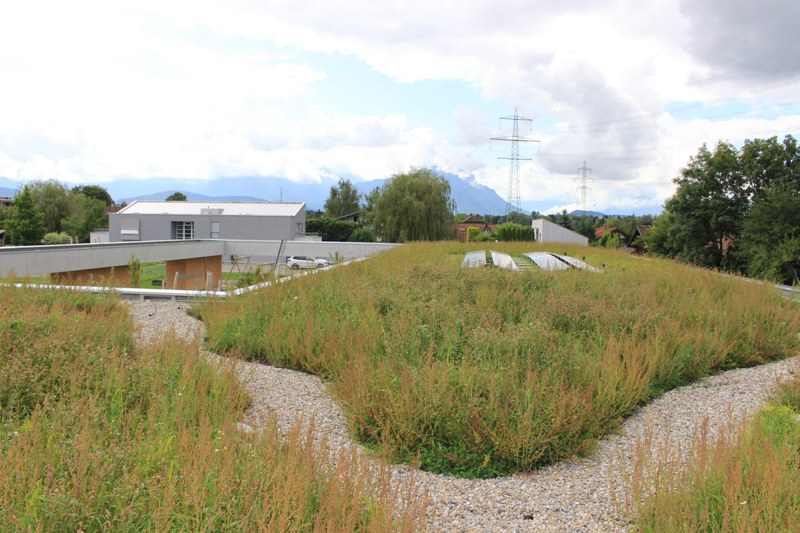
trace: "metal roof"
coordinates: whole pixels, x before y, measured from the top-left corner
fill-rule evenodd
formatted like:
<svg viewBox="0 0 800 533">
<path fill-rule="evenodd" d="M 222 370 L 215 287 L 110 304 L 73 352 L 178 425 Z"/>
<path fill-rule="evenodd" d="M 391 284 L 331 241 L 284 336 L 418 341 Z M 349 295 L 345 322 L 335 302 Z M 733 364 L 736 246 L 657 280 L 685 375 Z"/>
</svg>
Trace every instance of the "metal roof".
<svg viewBox="0 0 800 533">
<path fill-rule="evenodd" d="M 143 201 L 137 200 L 121 209 L 115 214 L 158 215 L 197 215 L 212 214 L 226 216 L 296 216 L 305 206 L 305 202 L 288 202 L 284 203 L 266 202 L 213 202 L 191 201 Z"/>
</svg>

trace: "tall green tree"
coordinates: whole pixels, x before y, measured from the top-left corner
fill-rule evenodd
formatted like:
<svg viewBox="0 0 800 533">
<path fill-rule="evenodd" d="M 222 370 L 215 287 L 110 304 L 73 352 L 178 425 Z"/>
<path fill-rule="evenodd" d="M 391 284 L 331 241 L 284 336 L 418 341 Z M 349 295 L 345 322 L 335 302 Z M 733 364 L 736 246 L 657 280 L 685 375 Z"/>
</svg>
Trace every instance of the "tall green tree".
<svg viewBox="0 0 800 533">
<path fill-rule="evenodd" d="M 325 213 L 328 217 L 335 218 L 353 213 L 358 212 L 360 207 L 360 196 L 357 190 L 349 180 L 340 177 L 336 186 L 331 187 L 329 196 L 324 205 Z"/>
<path fill-rule="evenodd" d="M 747 264 L 746 271 L 749 276 L 773 281 L 785 284 L 793 284 L 800 283 L 800 192 L 786 184 L 778 184 L 761 193 L 762 199 L 753 205 L 747 214 L 742 232 L 740 247 Z"/>
<path fill-rule="evenodd" d="M 397 242 L 446 239 L 451 236 L 451 228 L 455 206 L 451 196 L 450 186 L 446 179 L 429 169 L 421 168 L 413 168 L 408 172 L 393 175 L 383 186 L 374 207 L 374 223 L 376 232 L 384 242 Z"/>
<path fill-rule="evenodd" d="M 114 205 L 114 202 L 108 190 L 101 186 L 95 185 L 82 185 L 73 187 L 71 192 L 76 193 L 80 193 L 89 198 L 101 201 L 106 207 Z"/>
<path fill-rule="evenodd" d="M 28 186 L 25 186 L 20 194 L 15 197 L 12 215 L 7 223 L 7 230 L 9 235 L 9 239 L 12 245 L 18 246 L 39 244 L 46 232 L 43 213 L 39 210 L 33 200 Z"/>
<path fill-rule="evenodd" d="M 51 233 L 60 233 L 65 230 L 62 226 L 63 221 L 74 213 L 75 206 L 70 200 L 69 196 L 70 190 L 63 184 L 55 180 L 48 180 L 46 181 L 35 181 L 28 184 L 31 196 L 38 209 L 43 213 L 46 232 Z"/>
<path fill-rule="evenodd" d="M 787 135 L 781 143 L 776 137 L 765 139 L 746 140 L 740 152 L 740 160 L 741 170 L 744 176 L 749 200 L 754 204 L 763 199 L 767 192 L 775 186 L 783 186 L 800 190 L 800 149 L 795 138 Z"/>
<path fill-rule="evenodd" d="M 62 226 L 65 232 L 76 238 L 78 242 L 88 242 L 90 237 L 90 232 L 94 230 L 108 227 L 108 219 L 105 211 L 106 205 L 103 201 L 92 197 L 88 197 L 82 193 L 76 192 L 73 190 L 70 195 L 71 207 L 71 213 L 67 218 L 62 221 Z"/>
<path fill-rule="evenodd" d="M 187 197 L 184 193 L 176 191 L 170 195 L 164 200 L 168 201 L 187 201 Z"/>
<path fill-rule="evenodd" d="M 681 176 L 674 180 L 678 187 L 674 196 L 665 202 L 665 209 L 671 213 L 675 223 L 679 225 L 682 245 L 679 256 L 684 260 L 714 267 L 725 266 L 726 257 L 724 253 L 728 242 L 739 234 L 748 205 L 744 178 L 740 169 L 737 151 L 729 142 L 719 142 L 712 153 L 704 144 L 681 172 Z"/>
</svg>

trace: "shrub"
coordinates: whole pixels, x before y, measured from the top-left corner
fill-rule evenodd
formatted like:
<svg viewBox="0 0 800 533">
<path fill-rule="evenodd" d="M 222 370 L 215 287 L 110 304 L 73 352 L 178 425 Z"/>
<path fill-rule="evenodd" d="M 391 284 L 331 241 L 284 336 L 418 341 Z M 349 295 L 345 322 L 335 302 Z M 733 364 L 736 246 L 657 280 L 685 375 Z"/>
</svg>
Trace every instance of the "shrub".
<svg viewBox="0 0 800 533">
<path fill-rule="evenodd" d="M 58 233 L 54 232 L 50 232 L 45 234 L 42 239 L 41 244 L 46 245 L 56 245 L 71 244 L 72 240 L 70 236 L 66 233 L 62 232 Z"/>
<path fill-rule="evenodd" d="M 497 226 L 493 231 L 493 236 L 496 240 L 508 242 L 515 241 L 534 241 L 534 235 L 533 228 L 529 226 L 525 226 L 517 223 L 509 222 Z"/>
<path fill-rule="evenodd" d="M 358 228 L 350 235 L 349 240 L 351 242 L 375 242 L 375 236 L 372 230 L 368 228 Z"/>
</svg>

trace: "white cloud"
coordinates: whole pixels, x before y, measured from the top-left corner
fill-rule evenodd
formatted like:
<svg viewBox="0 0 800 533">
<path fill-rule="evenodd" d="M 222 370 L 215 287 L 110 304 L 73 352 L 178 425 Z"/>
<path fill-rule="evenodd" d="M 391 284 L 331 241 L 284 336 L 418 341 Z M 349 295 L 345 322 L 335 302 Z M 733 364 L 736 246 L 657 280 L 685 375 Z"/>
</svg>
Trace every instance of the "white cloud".
<svg viewBox="0 0 800 533">
<path fill-rule="evenodd" d="M 618 0 L 551 3 L 514 0 L 501 5 L 488 0 L 381 2 L 365 0 L 292 2 L 147 0 L 124 6 L 102 1 L 8 3 L 0 8 L 0 50 L 14 50 L 0 56 L 0 117 L 0 176 L 88 182 L 120 177 L 170 176 L 184 178 L 269 174 L 300 181 L 318 180 L 321 166 L 371 179 L 425 165 L 474 175 L 506 196 L 509 170 L 496 161 L 503 149 L 487 141 L 496 131 L 499 116 L 516 107 L 534 120 L 530 135 L 542 141 L 534 161 L 523 167 L 522 199 L 549 201 L 564 207 L 579 202 L 573 172 L 584 160 L 595 169 L 594 204 L 621 207 L 662 200 L 671 193 L 673 177 L 703 142 L 798 132 L 798 114 L 779 110 L 785 102 L 796 104 L 797 49 L 791 15 L 800 8 L 771 0 L 756 13 L 744 4 L 733 10 L 711 0 L 687 2 Z M 453 94 L 430 93 L 405 108 L 389 100 L 382 110 L 362 110 L 356 101 L 339 110 L 336 98 L 322 92 L 332 73 L 323 58 L 343 55 L 363 61 L 399 93 L 419 80 L 450 79 L 480 90 L 483 100 L 452 100 Z M 726 103 L 733 95 L 750 107 L 711 121 L 698 109 L 698 118 L 678 120 L 663 111 L 670 102 Z M 777 118 L 766 120 L 758 112 L 769 108 Z"/>
</svg>

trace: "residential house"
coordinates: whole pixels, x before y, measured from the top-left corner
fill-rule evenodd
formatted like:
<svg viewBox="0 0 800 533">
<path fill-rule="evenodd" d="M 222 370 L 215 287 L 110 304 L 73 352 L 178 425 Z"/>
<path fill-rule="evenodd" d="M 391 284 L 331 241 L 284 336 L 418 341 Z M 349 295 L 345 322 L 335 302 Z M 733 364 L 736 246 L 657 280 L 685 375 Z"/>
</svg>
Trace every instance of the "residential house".
<svg viewBox="0 0 800 533">
<path fill-rule="evenodd" d="M 644 242 L 644 238 L 647 232 L 651 226 L 648 225 L 636 226 L 636 228 L 628 241 L 627 246 L 633 250 L 633 253 L 640 254 L 645 252 Z"/>
<path fill-rule="evenodd" d="M 466 242 L 468 238 L 469 228 L 476 228 L 481 233 L 487 233 L 492 231 L 496 225 L 485 223 L 481 217 L 477 215 L 470 215 L 461 222 L 454 225 L 454 229 L 456 237 L 460 242 Z"/>
</svg>

